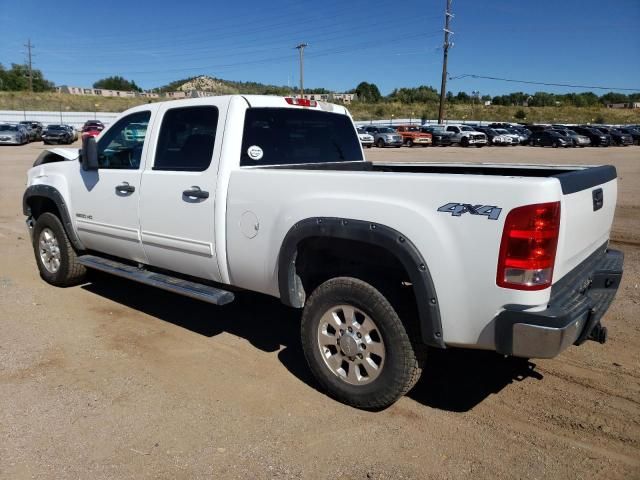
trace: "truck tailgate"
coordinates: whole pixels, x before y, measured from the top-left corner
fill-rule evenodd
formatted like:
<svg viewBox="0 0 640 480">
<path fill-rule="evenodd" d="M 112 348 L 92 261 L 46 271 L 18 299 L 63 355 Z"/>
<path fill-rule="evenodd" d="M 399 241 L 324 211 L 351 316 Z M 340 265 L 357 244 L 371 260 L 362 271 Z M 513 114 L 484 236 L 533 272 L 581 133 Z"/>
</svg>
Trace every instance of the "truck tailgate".
<svg viewBox="0 0 640 480">
<path fill-rule="evenodd" d="M 555 265 L 553 283 L 560 279 L 584 260 L 599 247 L 608 241 L 613 220 L 617 196 L 617 174 L 614 166 L 598 166 L 556 175 L 562 186 L 561 217 L 561 226 Z"/>
</svg>

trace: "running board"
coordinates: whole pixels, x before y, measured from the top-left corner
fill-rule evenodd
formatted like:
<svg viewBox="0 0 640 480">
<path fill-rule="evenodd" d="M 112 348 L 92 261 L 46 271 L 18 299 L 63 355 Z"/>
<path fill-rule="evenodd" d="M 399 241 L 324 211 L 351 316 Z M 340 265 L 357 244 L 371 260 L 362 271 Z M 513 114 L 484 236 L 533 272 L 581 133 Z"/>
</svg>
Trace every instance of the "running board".
<svg viewBox="0 0 640 480">
<path fill-rule="evenodd" d="M 233 293 L 207 285 L 186 280 L 142 269 L 126 264 L 108 259 L 92 255 L 83 255 L 78 258 L 78 262 L 86 267 L 108 273 L 144 284 L 217 305 L 224 305 L 233 301 L 235 297 Z"/>
</svg>

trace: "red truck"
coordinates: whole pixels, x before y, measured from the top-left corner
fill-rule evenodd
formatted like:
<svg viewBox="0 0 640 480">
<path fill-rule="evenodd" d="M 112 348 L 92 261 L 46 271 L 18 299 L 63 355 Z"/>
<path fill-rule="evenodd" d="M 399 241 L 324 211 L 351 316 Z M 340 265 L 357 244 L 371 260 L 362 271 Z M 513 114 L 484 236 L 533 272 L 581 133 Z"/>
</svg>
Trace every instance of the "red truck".
<svg viewBox="0 0 640 480">
<path fill-rule="evenodd" d="M 409 147 L 413 147 L 415 145 L 427 146 L 432 144 L 432 135 L 429 133 L 422 132 L 419 126 L 415 125 L 401 125 L 396 128 L 398 133 L 402 136 L 404 144 Z"/>
</svg>

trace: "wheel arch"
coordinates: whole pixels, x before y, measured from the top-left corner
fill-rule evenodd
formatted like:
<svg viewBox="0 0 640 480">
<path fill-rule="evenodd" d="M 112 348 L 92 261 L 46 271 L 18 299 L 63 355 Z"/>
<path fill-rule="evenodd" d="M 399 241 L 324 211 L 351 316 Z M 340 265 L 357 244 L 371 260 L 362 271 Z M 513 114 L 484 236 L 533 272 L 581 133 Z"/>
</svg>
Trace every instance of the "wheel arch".
<svg viewBox="0 0 640 480">
<path fill-rule="evenodd" d="M 416 304 L 422 341 L 427 345 L 444 348 L 443 334 L 439 306 L 435 289 L 427 264 L 415 245 L 403 234 L 390 227 L 372 222 L 352 219 L 328 217 L 314 217 L 297 222 L 287 233 L 281 246 L 278 259 L 278 286 L 281 300 L 284 304 L 297 308 L 303 308 L 307 294 L 301 278 L 298 274 L 297 263 L 300 246 L 307 240 L 317 238 L 341 241 L 351 241 L 372 246 L 396 259 L 409 276 Z"/>
<path fill-rule="evenodd" d="M 23 196 L 23 214 L 28 217 L 32 217 L 36 218 L 41 214 L 45 212 L 50 212 L 56 214 L 60 219 L 67 234 L 74 248 L 80 251 L 85 250 L 84 246 L 77 236 L 73 226 L 65 200 L 61 193 L 54 187 L 47 185 L 33 185 L 27 188 Z"/>
</svg>

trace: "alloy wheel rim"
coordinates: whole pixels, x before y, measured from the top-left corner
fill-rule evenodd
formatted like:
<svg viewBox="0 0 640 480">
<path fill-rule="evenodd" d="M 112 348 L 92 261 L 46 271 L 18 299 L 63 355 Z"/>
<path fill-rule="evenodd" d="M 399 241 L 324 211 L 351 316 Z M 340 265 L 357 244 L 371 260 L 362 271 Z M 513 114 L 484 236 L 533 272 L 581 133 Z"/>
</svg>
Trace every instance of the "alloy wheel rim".
<svg viewBox="0 0 640 480">
<path fill-rule="evenodd" d="M 40 233 L 38 241 L 39 255 L 42 263 L 46 270 L 51 273 L 55 273 L 59 270 L 61 263 L 61 254 L 57 238 L 50 228 L 44 228 Z"/>
<path fill-rule="evenodd" d="M 317 346 L 325 364 L 331 372 L 343 381 L 352 385 L 361 385 L 370 383 L 380 375 L 384 367 L 386 355 L 385 345 L 379 329 L 371 317 L 361 310 L 353 306 L 344 304 L 331 307 L 321 317 L 317 331 Z"/>
</svg>

